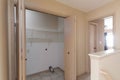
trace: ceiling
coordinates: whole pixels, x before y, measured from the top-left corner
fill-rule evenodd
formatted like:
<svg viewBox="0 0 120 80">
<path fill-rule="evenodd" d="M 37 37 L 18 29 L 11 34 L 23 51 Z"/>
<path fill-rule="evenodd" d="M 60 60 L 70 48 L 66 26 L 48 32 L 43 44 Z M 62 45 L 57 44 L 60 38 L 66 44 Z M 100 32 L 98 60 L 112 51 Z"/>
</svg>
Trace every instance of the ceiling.
<svg viewBox="0 0 120 80">
<path fill-rule="evenodd" d="M 111 2 L 115 0 L 55 0 L 57 1 L 72 7 L 80 10 L 86 12 L 88 12 L 95 9 L 105 5 L 106 4 L 110 3 Z"/>
</svg>

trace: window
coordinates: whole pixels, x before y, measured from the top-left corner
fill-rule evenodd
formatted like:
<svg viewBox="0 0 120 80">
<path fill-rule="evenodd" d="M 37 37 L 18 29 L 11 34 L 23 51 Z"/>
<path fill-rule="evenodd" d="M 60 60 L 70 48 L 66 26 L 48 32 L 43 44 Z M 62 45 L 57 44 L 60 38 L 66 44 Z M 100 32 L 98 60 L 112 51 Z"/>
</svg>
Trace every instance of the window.
<svg viewBox="0 0 120 80">
<path fill-rule="evenodd" d="M 114 41 L 113 28 L 113 16 L 109 16 L 111 17 L 104 18 L 104 26 L 105 24 L 104 30 L 105 44 L 104 48 L 105 46 L 105 50 L 110 49 L 112 49 L 114 46 Z"/>
</svg>

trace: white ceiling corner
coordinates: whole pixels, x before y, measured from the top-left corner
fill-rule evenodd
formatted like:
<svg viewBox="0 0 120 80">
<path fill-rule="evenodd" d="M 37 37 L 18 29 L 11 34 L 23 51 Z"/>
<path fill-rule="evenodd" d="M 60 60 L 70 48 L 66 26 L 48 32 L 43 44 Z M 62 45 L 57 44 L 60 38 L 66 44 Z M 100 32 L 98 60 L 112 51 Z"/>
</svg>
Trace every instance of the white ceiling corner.
<svg viewBox="0 0 120 80">
<path fill-rule="evenodd" d="M 69 6 L 80 10 L 86 12 L 88 12 L 95 9 L 105 5 L 106 4 L 110 3 L 111 2 L 115 0 L 55 0 L 57 1 L 64 4 Z"/>
</svg>

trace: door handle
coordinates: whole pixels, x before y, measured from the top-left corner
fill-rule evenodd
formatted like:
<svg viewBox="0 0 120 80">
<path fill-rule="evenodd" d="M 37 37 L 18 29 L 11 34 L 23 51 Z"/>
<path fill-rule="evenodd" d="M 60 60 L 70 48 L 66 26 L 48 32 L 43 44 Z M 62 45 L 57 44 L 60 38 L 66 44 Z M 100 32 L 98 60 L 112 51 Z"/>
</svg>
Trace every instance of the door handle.
<svg viewBox="0 0 120 80">
<path fill-rule="evenodd" d="M 71 52 L 67 52 L 68 56 L 70 53 Z"/>
<path fill-rule="evenodd" d="M 25 58 L 25 61 L 27 61 L 27 58 Z"/>
<path fill-rule="evenodd" d="M 93 48 L 96 49 L 96 47 Z"/>
</svg>

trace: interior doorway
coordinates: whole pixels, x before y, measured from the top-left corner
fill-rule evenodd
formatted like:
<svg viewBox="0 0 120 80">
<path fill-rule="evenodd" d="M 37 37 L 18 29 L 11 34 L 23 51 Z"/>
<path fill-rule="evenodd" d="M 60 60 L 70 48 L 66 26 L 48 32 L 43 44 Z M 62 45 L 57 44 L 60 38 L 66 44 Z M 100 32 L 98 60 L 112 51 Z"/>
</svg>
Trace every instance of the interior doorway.
<svg viewBox="0 0 120 80">
<path fill-rule="evenodd" d="M 62 17 L 57 16 L 40 12 L 26 9 L 26 43 L 26 80 L 47 80 L 45 79 L 52 80 L 64 80 L 64 18 Z"/>
<path fill-rule="evenodd" d="M 114 47 L 114 37 L 113 28 L 114 30 L 113 25 L 113 16 L 108 16 L 110 17 L 100 18 L 102 19 L 93 20 L 89 22 L 89 53 L 92 53 L 106 50 L 111 49 L 115 48 Z"/>
<path fill-rule="evenodd" d="M 31 45 L 34 46 L 34 45 L 38 45 L 38 43 L 37 44 L 35 44 L 33 42 L 48 42 L 45 44 L 42 43 L 42 46 L 37 46 L 37 49 L 38 49 L 38 53 L 41 53 L 44 54 L 44 56 L 41 56 L 41 60 L 39 61 L 38 60 L 36 60 L 36 58 L 40 57 L 40 55 L 38 56 L 36 55 L 36 58 L 34 57 L 35 59 L 34 60 L 36 60 L 36 61 L 33 61 L 33 63 L 35 62 L 36 63 L 39 62 L 37 65 L 41 65 L 42 66 L 42 68 L 39 67 L 39 69 L 36 69 L 37 72 L 39 73 L 40 70 L 40 73 L 43 72 L 43 74 L 44 74 L 44 72 L 48 71 L 48 72 L 54 72 L 55 71 L 55 73 L 57 73 L 56 71 L 58 71 L 58 73 L 61 72 L 60 74 L 58 74 L 58 76 L 56 77 L 56 74 L 51 73 L 51 76 L 55 75 L 55 76 L 54 76 L 55 78 L 52 79 L 51 77 L 48 77 L 48 74 L 46 74 L 46 76 L 44 75 L 45 76 L 44 79 L 43 79 L 43 77 L 42 78 L 39 76 L 39 78 L 41 78 L 42 80 L 48 79 L 49 78 L 50 80 L 53 80 L 57 78 L 61 80 L 63 79 L 64 80 L 65 79 L 65 80 L 73 80 L 73 79 L 76 79 L 76 51 L 75 50 L 76 47 L 75 46 L 76 44 L 75 45 L 76 37 L 75 36 L 76 36 L 75 30 L 76 31 L 76 23 L 75 23 L 76 21 L 75 20 L 76 19 L 75 16 L 67 17 L 67 18 L 62 18 L 60 17 L 58 18 L 58 16 L 55 16 L 56 15 L 44 14 L 44 13 L 42 13 L 44 15 L 41 18 L 44 18 L 43 21 L 41 20 L 41 22 L 39 22 L 40 21 L 40 19 L 38 19 L 39 17 L 37 16 L 36 17 L 33 17 L 33 19 L 28 19 L 28 20 L 31 20 L 30 22 L 30 24 L 29 24 L 29 22 L 28 23 L 29 25 L 28 27 L 29 27 L 29 30 L 32 29 L 31 33 L 30 33 L 31 35 L 28 36 L 33 38 L 29 38 L 27 40 L 30 41 L 30 44 L 28 46 L 31 46 Z M 61 45 L 58 48 L 56 47 L 57 46 L 52 44 L 52 42 L 62 42 L 62 48 L 61 48 Z M 64 24 L 61 24 L 61 23 L 58 24 L 58 23 L 52 21 L 57 21 L 57 22 L 61 22 L 62 21 L 62 23 L 64 23 Z M 41 23 L 42 22 L 42 26 L 38 25 L 36 22 Z M 33 16 L 30 13 L 29 18 Z M 30 50 L 27 50 L 27 52 L 29 52 L 30 53 L 30 50 L 32 50 L 31 48 Z M 47 19 L 45 19 L 46 18 L 45 15 L 47 15 L 48 17 Z M 35 22 L 35 24 L 31 24 L 32 22 Z M 31 68 L 33 70 L 34 69 L 35 70 L 35 67 L 34 68 L 33 67 Z M 46 56 L 49 55 L 48 59 L 47 57 L 44 57 Z M 49 54 L 50 53 L 54 55 L 51 55 Z M 27 25 L 27 21 L 26 21 L 26 25 Z M 43 53 L 41 49 L 43 49 Z M 26 15 L 26 18 L 27 18 L 27 15 Z M 55 26 L 58 25 L 58 27 Z M 41 49 L 38 49 L 38 48 L 41 48 Z M 34 51 L 37 51 L 37 50 L 34 50 Z M 40 63 L 40 61 L 43 61 Z M 34 64 L 31 65 L 34 66 Z M 38 10 L 37 13 L 39 12 Z M 35 19 L 37 19 L 37 21 Z M 32 27 L 34 27 L 33 29 Z M 39 28 L 40 26 L 41 28 Z M 35 30 L 37 30 L 37 32 Z M 36 36 L 35 34 L 37 34 Z M 34 54 L 35 52 L 33 52 Z M 28 56 L 26 55 L 26 57 Z M 36 72 L 34 72 L 36 74 Z M 61 78 L 59 78 L 61 76 Z M 54 18 L 51 18 L 54 17 Z M 34 20 L 34 21 L 31 21 Z M 48 23 L 45 23 L 48 22 Z M 49 47 L 52 46 L 52 47 Z M 40 64 L 43 63 L 43 64 Z M 30 66 L 27 66 L 30 67 Z M 27 26 L 26 27 L 27 28 Z M 40 51 L 41 50 L 41 52 Z"/>
</svg>

